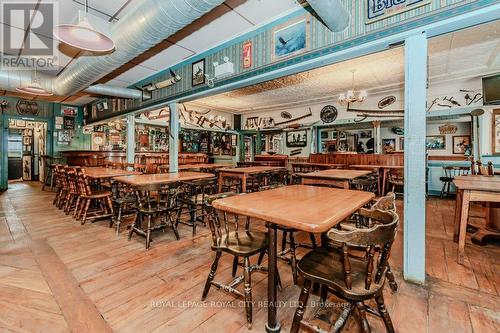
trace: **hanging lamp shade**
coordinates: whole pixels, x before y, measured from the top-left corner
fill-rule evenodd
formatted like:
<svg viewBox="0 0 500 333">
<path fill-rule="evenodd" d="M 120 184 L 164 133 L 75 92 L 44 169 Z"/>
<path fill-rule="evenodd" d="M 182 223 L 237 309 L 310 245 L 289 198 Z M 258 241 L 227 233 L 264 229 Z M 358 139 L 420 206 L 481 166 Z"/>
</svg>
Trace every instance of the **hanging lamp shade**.
<svg viewBox="0 0 500 333">
<path fill-rule="evenodd" d="M 113 40 L 93 27 L 88 20 L 88 16 L 84 16 L 77 24 L 62 24 L 55 27 L 53 31 L 55 38 L 62 42 L 78 49 L 98 53 L 103 53 L 112 51 L 115 47 Z"/>
<path fill-rule="evenodd" d="M 42 88 L 40 84 L 35 80 L 33 80 L 28 86 L 24 87 L 18 87 L 17 86 L 16 91 L 27 94 L 41 96 L 51 96 L 54 94 L 50 92 L 49 92 Z"/>
</svg>

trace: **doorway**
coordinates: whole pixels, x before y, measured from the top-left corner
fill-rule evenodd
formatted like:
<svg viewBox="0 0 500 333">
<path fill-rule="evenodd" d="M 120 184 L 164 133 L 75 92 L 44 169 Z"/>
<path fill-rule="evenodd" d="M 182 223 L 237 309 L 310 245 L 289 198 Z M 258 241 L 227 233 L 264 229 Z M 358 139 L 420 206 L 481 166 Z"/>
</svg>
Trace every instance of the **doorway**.
<svg viewBox="0 0 500 333">
<path fill-rule="evenodd" d="M 18 119 L 9 119 L 8 136 L 8 178 L 9 182 L 16 181 L 27 181 L 38 180 L 43 181 L 45 177 L 45 168 L 42 156 L 46 155 L 47 135 L 47 123 L 42 121 L 33 121 Z"/>
</svg>

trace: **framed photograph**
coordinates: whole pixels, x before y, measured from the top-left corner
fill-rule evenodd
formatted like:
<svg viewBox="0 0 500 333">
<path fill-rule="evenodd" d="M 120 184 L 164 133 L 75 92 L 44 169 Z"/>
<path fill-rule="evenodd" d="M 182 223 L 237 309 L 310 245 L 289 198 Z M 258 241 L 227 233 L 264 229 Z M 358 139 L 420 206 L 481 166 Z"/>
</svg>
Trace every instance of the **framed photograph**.
<svg viewBox="0 0 500 333">
<path fill-rule="evenodd" d="M 404 137 L 400 137 L 399 140 L 399 149 L 400 151 L 404 151 Z"/>
<path fill-rule="evenodd" d="M 493 111 L 492 124 L 492 153 L 495 155 L 500 155 L 500 109 L 496 109 Z"/>
<path fill-rule="evenodd" d="M 192 63 L 192 87 L 196 86 L 201 85 L 205 83 L 205 59 L 203 59 L 196 62 Z"/>
<path fill-rule="evenodd" d="M 443 135 L 435 135 L 433 136 L 427 136 L 426 139 L 426 148 L 429 150 L 442 150 L 446 149 L 446 137 Z"/>
<path fill-rule="evenodd" d="M 33 128 L 35 128 L 36 122 L 32 121 L 27 121 L 26 123 L 26 127 Z"/>
<path fill-rule="evenodd" d="M 309 20 L 307 16 L 302 16 L 283 25 L 278 26 L 273 30 L 272 47 L 272 52 L 273 60 L 289 57 L 305 51 L 309 48 Z"/>
<path fill-rule="evenodd" d="M 328 132 L 324 131 L 321 131 L 321 139 L 328 139 Z"/>
<path fill-rule="evenodd" d="M 23 145 L 30 145 L 31 143 L 31 137 L 27 136 L 24 136 L 23 139 Z"/>
<path fill-rule="evenodd" d="M 152 91 L 151 91 L 148 89 L 153 87 L 153 85 L 154 84 L 150 83 L 141 87 L 143 88 L 141 89 L 142 93 L 142 102 L 147 101 L 152 99 Z"/>
<path fill-rule="evenodd" d="M 469 136 L 454 136 L 452 137 L 453 147 L 453 154 L 459 154 L 464 155 L 468 150 L 470 153 L 471 141 L 471 137 Z"/>
<path fill-rule="evenodd" d="M 390 138 L 386 139 L 383 139 L 382 142 L 383 154 L 392 153 L 396 150 L 396 139 L 394 138 Z"/>
<path fill-rule="evenodd" d="M 368 139 L 372 137 L 372 130 L 365 130 L 360 133 L 360 138 L 363 139 Z"/>
<path fill-rule="evenodd" d="M 16 127 L 26 127 L 26 122 L 25 120 L 17 119 L 16 122 Z"/>
<path fill-rule="evenodd" d="M 307 145 L 307 131 L 305 130 L 301 130 L 297 131 L 292 131 L 286 132 L 286 143 L 287 147 L 293 147 L 291 148 L 300 147 L 306 147 Z"/>
<path fill-rule="evenodd" d="M 253 54 L 252 49 L 252 41 L 246 41 L 242 46 L 242 67 L 245 69 L 250 68 L 252 65 L 252 58 Z"/>
<path fill-rule="evenodd" d="M 16 119 L 9 119 L 8 122 L 9 129 L 10 128 L 16 127 Z"/>
<path fill-rule="evenodd" d="M 69 130 L 62 130 L 58 131 L 58 143 L 63 143 L 70 142 L 71 140 L 71 135 Z"/>
</svg>

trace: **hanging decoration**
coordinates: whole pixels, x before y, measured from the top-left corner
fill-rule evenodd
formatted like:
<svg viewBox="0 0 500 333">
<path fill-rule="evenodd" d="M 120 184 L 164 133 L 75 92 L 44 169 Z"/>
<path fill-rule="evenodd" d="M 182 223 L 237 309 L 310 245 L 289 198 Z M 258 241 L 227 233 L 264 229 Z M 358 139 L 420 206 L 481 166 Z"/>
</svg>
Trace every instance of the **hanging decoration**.
<svg viewBox="0 0 500 333">
<path fill-rule="evenodd" d="M 439 129 L 440 134 L 454 134 L 456 133 L 458 129 L 456 125 L 453 125 L 449 123 L 447 123 L 443 125 L 438 127 Z"/>
<path fill-rule="evenodd" d="M 378 107 L 379 109 L 383 109 L 388 106 L 393 104 L 396 101 L 396 97 L 394 96 L 389 96 L 382 98 L 378 103 Z"/>
<path fill-rule="evenodd" d="M 335 121 L 337 117 L 338 113 L 338 111 L 336 107 L 332 105 L 327 105 L 323 107 L 320 113 L 320 119 L 325 123 L 331 123 Z"/>
</svg>

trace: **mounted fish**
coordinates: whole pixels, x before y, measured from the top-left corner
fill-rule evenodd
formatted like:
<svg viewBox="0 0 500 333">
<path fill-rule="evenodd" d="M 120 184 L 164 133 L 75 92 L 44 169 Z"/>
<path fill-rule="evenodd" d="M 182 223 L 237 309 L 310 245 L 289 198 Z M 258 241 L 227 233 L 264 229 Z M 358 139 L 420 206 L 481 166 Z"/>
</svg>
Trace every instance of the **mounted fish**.
<svg viewBox="0 0 500 333">
<path fill-rule="evenodd" d="M 355 112 L 357 113 L 356 117 L 357 116 L 362 118 L 353 120 L 358 123 L 363 121 L 367 119 L 368 118 L 403 118 L 404 116 L 404 110 L 400 109 L 396 110 L 377 110 L 359 109 L 355 109 L 350 107 L 350 103 L 349 105 L 348 103 L 346 111 L 349 112 Z"/>
<path fill-rule="evenodd" d="M 290 112 L 286 111 L 282 111 L 280 114 L 283 119 L 292 119 L 292 116 Z"/>
<path fill-rule="evenodd" d="M 378 103 L 378 107 L 379 109 L 383 109 L 388 106 L 393 104 L 396 101 L 396 97 L 394 96 L 389 96 L 382 98 Z"/>
</svg>

